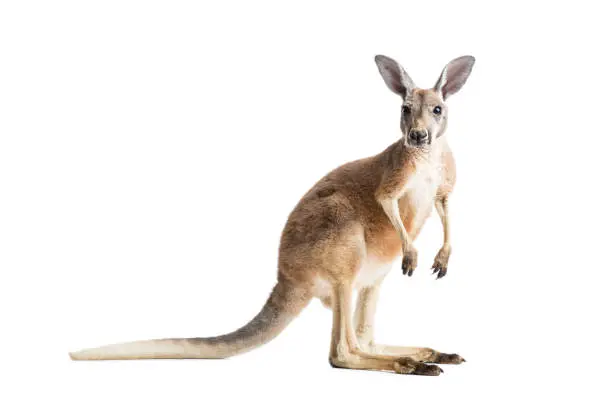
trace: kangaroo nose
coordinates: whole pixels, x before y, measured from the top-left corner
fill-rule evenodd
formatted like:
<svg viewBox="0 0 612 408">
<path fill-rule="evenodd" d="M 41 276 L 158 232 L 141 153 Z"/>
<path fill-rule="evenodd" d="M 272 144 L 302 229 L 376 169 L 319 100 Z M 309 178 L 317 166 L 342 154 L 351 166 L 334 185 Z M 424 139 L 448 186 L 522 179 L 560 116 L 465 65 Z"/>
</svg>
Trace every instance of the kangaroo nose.
<svg viewBox="0 0 612 408">
<path fill-rule="evenodd" d="M 427 131 L 423 129 L 411 129 L 409 133 L 409 135 L 410 139 L 419 144 L 424 143 L 428 136 Z"/>
</svg>

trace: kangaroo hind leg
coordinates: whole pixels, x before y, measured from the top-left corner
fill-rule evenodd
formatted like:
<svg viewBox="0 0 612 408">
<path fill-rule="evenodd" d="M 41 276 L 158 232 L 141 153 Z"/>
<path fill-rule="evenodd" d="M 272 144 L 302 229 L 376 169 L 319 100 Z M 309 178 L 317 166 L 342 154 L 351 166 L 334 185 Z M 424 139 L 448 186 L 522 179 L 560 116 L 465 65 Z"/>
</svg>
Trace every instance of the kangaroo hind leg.
<svg viewBox="0 0 612 408">
<path fill-rule="evenodd" d="M 397 356 L 373 354 L 365 352 L 361 349 L 353 330 L 351 318 L 351 297 L 352 289 L 350 284 L 336 284 L 333 289 L 333 320 L 332 337 L 329 361 L 332 366 L 339 368 L 386 371 L 391 371 L 400 374 L 429 375 L 439 375 L 442 371 L 438 366 L 421 363 L 407 356 Z"/>
<path fill-rule="evenodd" d="M 457 354 L 449 354 L 440 352 L 430 348 L 418 347 L 393 346 L 376 344 L 374 340 L 374 321 L 381 282 L 375 283 L 375 285 L 361 289 L 357 300 L 354 318 L 357 340 L 360 346 L 365 350 L 372 353 L 378 353 L 387 355 L 404 356 L 409 357 L 419 362 L 428 363 L 451 364 L 460 364 L 466 360 Z"/>
</svg>

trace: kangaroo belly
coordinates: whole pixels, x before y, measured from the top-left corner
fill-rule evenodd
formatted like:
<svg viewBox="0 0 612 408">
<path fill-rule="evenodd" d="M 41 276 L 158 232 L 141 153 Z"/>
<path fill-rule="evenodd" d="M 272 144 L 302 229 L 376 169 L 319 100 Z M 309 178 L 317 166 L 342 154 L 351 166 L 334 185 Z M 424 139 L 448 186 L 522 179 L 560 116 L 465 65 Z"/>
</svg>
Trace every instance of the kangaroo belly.
<svg viewBox="0 0 612 408">
<path fill-rule="evenodd" d="M 353 279 L 353 289 L 359 290 L 363 288 L 372 286 L 378 283 L 389 273 L 394 259 L 382 259 L 375 255 L 371 254 L 364 259 Z M 313 295 L 327 302 L 329 302 L 332 296 L 332 286 L 330 282 L 324 278 L 318 277 L 315 281 L 313 287 Z"/>
<path fill-rule="evenodd" d="M 383 279 L 391 269 L 392 261 L 378 258 L 377 256 L 368 256 L 361 266 L 353 282 L 354 288 L 359 289 L 375 285 Z"/>
</svg>

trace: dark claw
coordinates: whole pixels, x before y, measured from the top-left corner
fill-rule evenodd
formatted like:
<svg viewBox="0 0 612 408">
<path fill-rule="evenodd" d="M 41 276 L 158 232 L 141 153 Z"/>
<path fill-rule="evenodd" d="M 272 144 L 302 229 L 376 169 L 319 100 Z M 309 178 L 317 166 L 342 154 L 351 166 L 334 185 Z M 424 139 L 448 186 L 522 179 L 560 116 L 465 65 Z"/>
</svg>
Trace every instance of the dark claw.
<svg viewBox="0 0 612 408">
<path fill-rule="evenodd" d="M 447 269 L 445 268 L 441 268 L 436 279 L 440 279 L 446 275 L 447 271 Z"/>
<path fill-rule="evenodd" d="M 409 269 L 409 259 L 406 257 L 404 257 L 402 261 L 402 270 L 404 275 L 412 276 L 414 269 Z"/>
<path fill-rule="evenodd" d="M 414 371 L 413 374 L 420 375 L 424 375 L 435 376 L 439 375 L 444 372 L 439 366 L 431 364 L 419 364 Z"/>
<path fill-rule="evenodd" d="M 462 363 L 466 360 L 457 354 L 451 354 L 439 353 L 435 359 L 434 360 L 435 363 L 440 364 L 460 364 Z"/>
</svg>

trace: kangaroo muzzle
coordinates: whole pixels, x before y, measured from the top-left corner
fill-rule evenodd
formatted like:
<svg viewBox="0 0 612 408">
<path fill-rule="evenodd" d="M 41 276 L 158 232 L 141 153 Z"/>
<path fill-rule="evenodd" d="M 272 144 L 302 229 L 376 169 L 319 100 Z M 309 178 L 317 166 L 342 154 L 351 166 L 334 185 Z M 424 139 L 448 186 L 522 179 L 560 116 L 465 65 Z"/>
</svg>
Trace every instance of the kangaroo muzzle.
<svg viewBox="0 0 612 408">
<path fill-rule="evenodd" d="M 429 136 L 429 132 L 425 129 L 414 129 L 414 128 L 409 131 L 408 138 L 410 143 L 417 146 L 422 145 L 426 143 L 430 144 L 431 143 L 431 139 Z"/>
</svg>

